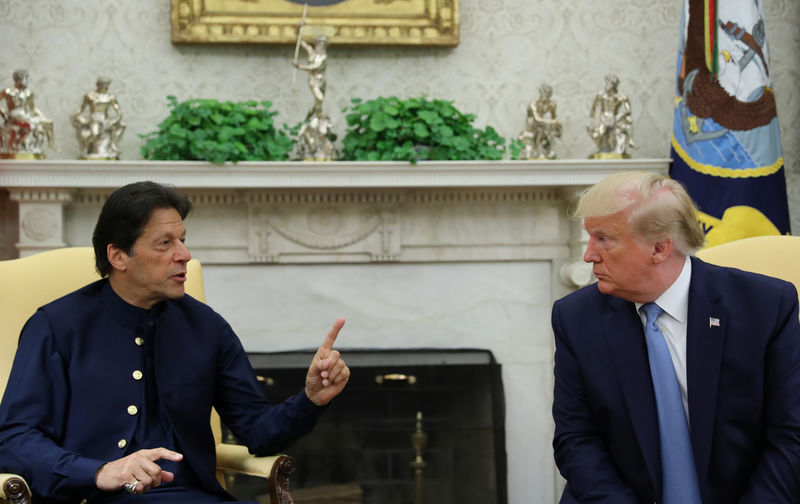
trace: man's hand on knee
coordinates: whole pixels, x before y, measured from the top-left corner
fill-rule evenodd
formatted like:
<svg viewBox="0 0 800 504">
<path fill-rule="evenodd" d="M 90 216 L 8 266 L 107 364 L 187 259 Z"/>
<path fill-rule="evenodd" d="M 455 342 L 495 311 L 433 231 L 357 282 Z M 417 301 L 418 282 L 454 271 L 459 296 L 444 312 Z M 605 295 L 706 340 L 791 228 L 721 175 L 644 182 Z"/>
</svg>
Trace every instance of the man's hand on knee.
<svg viewBox="0 0 800 504">
<path fill-rule="evenodd" d="M 152 488 L 158 487 L 163 483 L 169 483 L 174 479 L 174 475 L 168 471 L 163 471 L 156 461 L 165 459 L 177 462 L 183 459 L 183 454 L 160 447 L 158 448 L 140 450 L 125 457 L 104 464 L 96 473 L 95 482 L 98 489 L 105 491 L 116 491 L 124 488 L 131 493 L 140 494 Z"/>
</svg>

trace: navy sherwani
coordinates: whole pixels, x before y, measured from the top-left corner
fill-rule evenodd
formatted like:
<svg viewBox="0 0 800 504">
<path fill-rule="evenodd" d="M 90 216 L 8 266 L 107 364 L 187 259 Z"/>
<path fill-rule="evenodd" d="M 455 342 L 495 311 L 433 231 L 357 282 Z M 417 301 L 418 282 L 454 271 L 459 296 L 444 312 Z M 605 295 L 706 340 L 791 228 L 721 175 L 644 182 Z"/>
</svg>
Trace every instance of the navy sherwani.
<svg viewBox="0 0 800 504">
<path fill-rule="evenodd" d="M 699 484 L 704 504 L 755 504 L 800 502 L 800 329 L 797 292 L 789 282 L 709 264 L 693 257 L 687 328 L 687 382 L 691 440 Z M 552 318 L 556 346 L 553 416 L 556 424 L 554 446 L 556 463 L 567 482 L 561 503 L 652 503 L 661 501 L 661 475 L 659 439 L 655 400 L 642 324 L 633 303 L 600 293 L 595 283 L 554 303 Z"/>
<path fill-rule="evenodd" d="M 38 502 L 77 501 L 92 494 L 96 470 L 104 463 L 125 456 L 137 443 L 136 434 L 145 404 L 146 384 L 139 373 L 145 366 L 140 323 L 110 287 L 108 280 L 100 280 L 40 308 L 24 326 L 11 374 L 0 409 L 0 470 L 19 473 L 27 479 Z M 169 440 L 183 453 L 185 466 L 180 469 L 192 481 L 199 481 L 205 492 L 231 499 L 215 479 L 215 447 L 209 421 L 212 405 L 219 411 L 222 420 L 253 454 L 271 455 L 312 429 L 320 410 L 302 392 L 278 405 L 270 405 L 256 379 L 240 341 L 225 320 L 206 305 L 186 295 L 180 299 L 166 301 L 154 325 L 154 373 L 158 386 L 158 400 Z"/>
</svg>

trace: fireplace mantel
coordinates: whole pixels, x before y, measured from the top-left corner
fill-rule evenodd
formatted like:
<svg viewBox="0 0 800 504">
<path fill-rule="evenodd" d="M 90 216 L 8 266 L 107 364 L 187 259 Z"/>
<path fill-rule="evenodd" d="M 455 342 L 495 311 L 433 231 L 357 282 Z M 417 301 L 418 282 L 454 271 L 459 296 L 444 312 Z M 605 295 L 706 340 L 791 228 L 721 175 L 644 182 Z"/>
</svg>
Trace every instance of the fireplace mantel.
<svg viewBox="0 0 800 504">
<path fill-rule="evenodd" d="M 88 245 L 101 206 L 112 189 L 140 179 L 172 184 L 184 190 L 195 206 L 187 221 L 187 245 L 202 263 L 208 303 L 232 324 L 248 352 L 304 351 L 318 346 L 330 323 L 341 315 L 349 320 L 336 345 L 346 357 L 348 349 L 480 348 L 490 350 L 501 366 L 505 404 L 508 502 L 556 503 L 561 483 L 553 463 L 552 434 L 553 345 L 549 319 L 552 301 L 592 280 L 591 270 L 581 259 L 587 236 L 580 223 L 567 218 L 567 208 L 584 188 L 612 173 L 625 170 L 667 171 L 669 159 L 613 161 L 583 160 L 492 162 L 356 163 L 243 163 L 227 165 L 187 162 L 0 161 L 0 252 L 9 258 L 58 247 Z"/>
<path fill-rule="evenodd" d="M 17 205 L 15 222 L 5 222 L 5 239 L 18 235 L 17 243 L 0 243 L 6 259 L 12 254 L 22 256 L 69 245 L 86 245 L 100 206 L 112 189 L 137 180 L 151 180 L 183 188 L 196 206 L 190 222 L 194 255 L 208 264 L 274 263 L 409 262 L 463 260 L 523 260 L 564 256 L 552 247 L 568 246 L 573 257 L 581 251 L 580 229 L 562 234 L 565 206 L 584 188 L 619 170 L 666 171 L 669 159 L 596 160 L 424 162 L 414 165 L 403 162 L 248 162 L 220 165 L 203 162 L 115 161 L 0 161 L 0 186 Z M 572 275 L 587 280 L 579 267 Z M 8 200 L 0 208 L 13 206 Z M 471 227 L 477 236 L 468 236 Z"/>
<path fill-rule="evenodd" d="M 534 187 L 570 187 L 591 185 L 608 175 L 621 170 L 667 171 L 670 159 L 628 159 L 618 160 L 480 161 L 426 161 L 415 165 L 405 162 L 245 162 L 221 165 L 190 161 L 102 161 L 56 160 L 24 161 L 0 160 L 0 187 L 12 190 L 47 188 L 51 189 L 114 188 L 136 180 L 149 180 L 172 184 L 185 189 L 298 189 L 321 188 L 413 188 Z"/>
</svg>

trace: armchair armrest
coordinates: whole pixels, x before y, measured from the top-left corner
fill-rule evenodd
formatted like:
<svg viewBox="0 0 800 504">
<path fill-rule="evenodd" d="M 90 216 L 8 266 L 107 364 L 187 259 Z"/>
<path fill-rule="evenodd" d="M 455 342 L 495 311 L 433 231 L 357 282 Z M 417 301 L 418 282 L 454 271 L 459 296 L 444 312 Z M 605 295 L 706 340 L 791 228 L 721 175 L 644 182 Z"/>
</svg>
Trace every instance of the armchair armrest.
<svg viewBox="0 0 800 504">
<path fill-rule="evenodd" d="M 296 461 L 290 456 L 281 454 L 273 456 L 257 457 L 250 454 L 245 446 L 221 443 L 216 446 L 217 466 L 217 471 L 230 471 L 247 475 L 264 477 L 269 479 L 269 495 L 271 504 L 292 504 L 293 500 L 290 491 L 289 475 L 296 468 Z"/>
<path fill-rule="evenodd" d="M 16 504 L 31 504 L 31 492 L 25 480 L 20 476 L 13 474 L 4 473 L 0 475 L 0 501 Z"/>
</svg>

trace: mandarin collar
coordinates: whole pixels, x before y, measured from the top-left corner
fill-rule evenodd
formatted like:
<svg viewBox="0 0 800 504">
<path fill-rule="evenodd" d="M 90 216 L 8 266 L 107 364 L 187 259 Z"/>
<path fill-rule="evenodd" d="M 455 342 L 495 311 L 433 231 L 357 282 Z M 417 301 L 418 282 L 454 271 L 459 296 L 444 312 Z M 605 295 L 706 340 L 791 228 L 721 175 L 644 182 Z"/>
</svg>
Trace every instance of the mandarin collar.
<svg viewBox="0 0 800 504">
<path fill-rule="evenodd" d="M 109 313 L 124 327 L 135 328 L 143 321 L 151 321 L 155 322 L 162 314 L 166 305 L 165 300 L 156 304 L 150 309 L 145 309 L 132 305 L 124 300 L 113 290 L 107 277 L 101 292 L 102 302 Z"/>
</svg>

